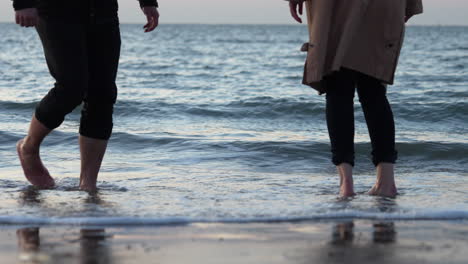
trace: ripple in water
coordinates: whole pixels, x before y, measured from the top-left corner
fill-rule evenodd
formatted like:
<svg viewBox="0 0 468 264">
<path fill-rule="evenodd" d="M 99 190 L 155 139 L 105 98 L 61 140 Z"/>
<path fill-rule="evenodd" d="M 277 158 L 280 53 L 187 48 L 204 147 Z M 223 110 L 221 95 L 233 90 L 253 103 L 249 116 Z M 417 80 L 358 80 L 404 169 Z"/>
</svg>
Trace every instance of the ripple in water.
<svg viewBox="0 0 468 264">
<path fill-rule="evenodd" d="M 35 34 L 10 24 L 0 24 L 4 37 L 0 41 L 0 195 L 3 202 L 0 212 L 0 224 L 150 224 L 184 224 L 196 221 L 202 222 L 297 221 L 310 219 L 353 218 L 384 219 L 468 219 L 467 186 L 467 116 L 468 58 L 463 43 L 468 43 L 468 27 L 410 27 L 398 69 L 396 85 L 389 87 L 389 99 L 393 105 L 397 128 L 397 142 L 400 158 L 396 172 L 400 195 L 396 200 L 370 197 L 364 193 L 374 184 L 375 174 L 370 159 L 370 144 L 360 106 L 356 104 L 356 198 L 343 200 L 337 199 L 338 180 L 329 158 L 328 132 L 326 128 L 324 98 L 300 83 L 305 55 L 298 50 L 308 37 L 304 26 L 252 26 L 162 25 L 156 35 L 143 34 L 138 26 L 122 25 L 123 47 L 118 81 L 120 101 L 116 104 L 114 133 L 99 179 L 99 193 L 92 195 L 78 190 L 80 164 L 77 137 L 80 114 L 79 108 L 70 114 L 61 128 L 45 140 L 41 155 L 58 184 L 54 190 L 39 190 L 30 187 L 24 179 L 14 150 L 15 142 L 24 136 L 35 105 L 53 84 L 45 64 L 39 40 Z"/>
</svg>

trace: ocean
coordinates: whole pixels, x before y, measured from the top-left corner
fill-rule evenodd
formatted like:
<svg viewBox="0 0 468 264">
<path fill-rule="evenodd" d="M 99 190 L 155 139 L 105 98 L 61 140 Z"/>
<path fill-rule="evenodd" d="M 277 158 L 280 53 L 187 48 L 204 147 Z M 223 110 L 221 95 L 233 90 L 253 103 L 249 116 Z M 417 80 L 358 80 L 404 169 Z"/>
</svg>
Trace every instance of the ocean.
<svg viewBox="0 0 468 264">
<path fill-rule="evenodd" d="M 356 147 L 355 188 L 358 194 L 355 198 L 342 199 L 338 198 L 338 177 L 330 159 L 330 148 L 325 119 L 325 98 L 301 83 L 305 54 L 299 51 L 300 45 L 308 40 L 305 26 L 246 25 L 161 25 L 154 34 L 144 34 L 140 25 L 121 25 L 123 43 L 118 80 L 119 96 L 114 115 L 114 131 L 98 181 L 99 192 L 94 195 L 79 191 L 79 152 L 77 139 L 80 114 L 80 108 L 69 115 L 63 125 L 45 140 L 40 156 L 57 182 L 57 188 L 50 190 L 36 190 L 25 180 L 16 155 L 15 143 L 25 136 L 34 107 L 54 84 L 48 72 L 38 37 L 34 29 L 24 29 L 12 24 L 0 24 L 0 201 L 0 224 L 152 225 L 203 222 L 270 222 L 327 219 L 436 220 L 468 220 L 468 27 L 409 27 L 397 72 L 395 85 L 387 87 L 395 117 L 399 158 L 396 169 L 396 177 L 399 196 L 395 199 L 366 196 L 375 181 L 375 170 L 371 162 L 369 137 L 362 112 L 356 98 Z"/>
</svg>

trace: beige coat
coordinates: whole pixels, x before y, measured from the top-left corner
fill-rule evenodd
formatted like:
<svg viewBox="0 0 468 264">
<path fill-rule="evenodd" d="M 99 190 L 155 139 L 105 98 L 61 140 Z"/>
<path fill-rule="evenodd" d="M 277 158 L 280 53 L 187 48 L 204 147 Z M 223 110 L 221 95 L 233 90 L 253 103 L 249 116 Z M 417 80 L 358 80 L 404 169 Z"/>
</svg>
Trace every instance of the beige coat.
<svg viewBox="0 0 468 264">
<path fill-rule="evenodd" d="M 405 29 L 405 17 L 422 13 L 422 0 L 306 0 L 306 7 L 310 41 L 302 48 L 308 52 L 304 74 L 303 83 L 312 87 L 322 93 L 327 91 L 319 84 L 323 77 L 343 67 L 352 69 L 374 77 L 388 84 L 393 84 L 395 71 L 403 41 Z"/>
</svg>

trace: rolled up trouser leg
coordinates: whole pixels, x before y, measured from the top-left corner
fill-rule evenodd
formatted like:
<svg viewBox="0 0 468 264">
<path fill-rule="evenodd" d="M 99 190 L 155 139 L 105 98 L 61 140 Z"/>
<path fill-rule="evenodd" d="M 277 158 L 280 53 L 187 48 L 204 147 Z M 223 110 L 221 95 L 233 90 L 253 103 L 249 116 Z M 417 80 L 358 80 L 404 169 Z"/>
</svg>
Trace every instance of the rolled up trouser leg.
<svg viewBox="0 0 468 264">
<path fill-rule="evenodd" d="M 103 23 L 98 23 L 89 28 L 88 33 L 89 75 L 89 86 L 85 95 L 80 127 L 80 134 L 90 138 L 108 140 L 111 136 L 113 125 L 113 105 L 115 104 L 117 96 L 117 87 L 115 83 L 117 74 L 121 43 L 118 19 Z"/>
<path fill-rule="evenodd" d="M 109 139 L 112 133 L 113 125 L 113 104 L 105 103 L 97 104 L 89 103 L 85 103 L 83 106 L 80 128 L 80 134 L 89 138 L 107 140 Z"/>
<path fill-rule="evenodd" d="M 63 121 L 65 116 L 82 103 L 86 91 L 88 87 L 88 61 L 86 40 L 85 27 L 83 24 L 66 21 L 55 21 L 41 18 L 36 28 L 42 42 L 45 56 L 50 73 L 56 80 L 55 86 L 41 101 L 36 108 L 35 116 L 40 122 L 50 129 L 56 129 Z"/>
</svg>

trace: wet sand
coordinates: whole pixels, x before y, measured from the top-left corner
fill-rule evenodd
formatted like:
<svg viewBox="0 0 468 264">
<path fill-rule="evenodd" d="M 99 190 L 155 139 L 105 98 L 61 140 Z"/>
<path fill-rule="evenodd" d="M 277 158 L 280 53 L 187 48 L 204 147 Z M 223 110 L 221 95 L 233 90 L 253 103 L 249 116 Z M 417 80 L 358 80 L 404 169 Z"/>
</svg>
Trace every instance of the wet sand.
<svg viewBox="0 0 468 264">
<path fill-rule="evenodd" d="M 397 222 L 362 220 L 344 221 L 334 222 L 263 223 L 235 224 L 196 224 L 176 226 L 122 227 L 46 226 L 42 227 L 20 226 L 0 226 L 0 263 L 201 263 L 205 264 L 216 263 L 387 263 L 468 263 L 468 221 L 429 221 Z"/>
</svg>

